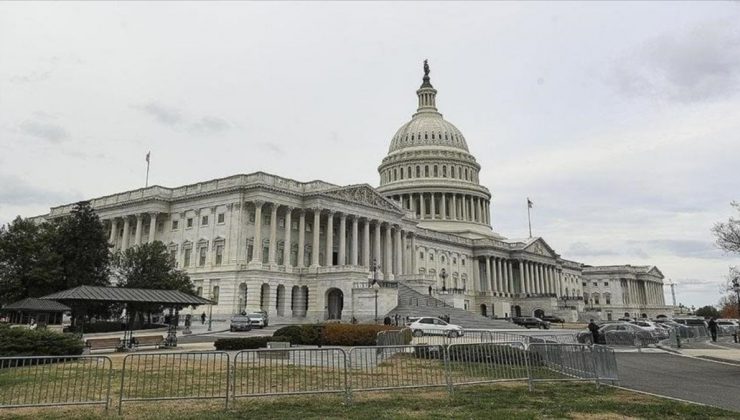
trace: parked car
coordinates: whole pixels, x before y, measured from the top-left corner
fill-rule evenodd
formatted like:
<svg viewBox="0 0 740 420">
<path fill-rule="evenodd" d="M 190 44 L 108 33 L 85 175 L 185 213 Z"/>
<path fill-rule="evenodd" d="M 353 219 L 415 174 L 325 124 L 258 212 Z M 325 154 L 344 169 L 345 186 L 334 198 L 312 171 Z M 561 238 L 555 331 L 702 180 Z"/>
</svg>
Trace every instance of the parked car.
<svg viewBox="0 0 740 420">
<path fill-rule="evenodd" d="M 641 327 L 652 334 L 656 337 L 660 339 L 665 339 L 669 337 L 669 333 L 663 328 L 658 326 L 654 323 L 650 321 L 644 320 L 635 320 L 630 323 Z"/>
<path fill-rule="evenodd" d="M 533 317 L 514 317 L 512 320 L 514 324 L 522 326 L 526 328 L 530 328 L 549 329 L 550 323 L 539 318 Z"/>
<path fill-rule="evenodd" d="M 620 344 L 644 346 L 644 345 L 655 341 L 655 337 L 651 332 L 640 326 L 628 322 L 603 325 L 598 332 L 597 344 Z M 607 340 L 607 335 L 609 335 L 610 340 Z"/>
<path fill-rule="evenodd" d="M 464 329 L 460 326 L 448 323 L 438 318 L 430 317 L 420 317 L 409 324 L 409 327 L 412 331 L 413 336 L 418 337 L 426 335 L 445 335 L 452 338 L 460 337 L 464 335 Z"/>
<path fill-rule="evenodd" d="M 553 315 L 546 315 L 539 318 L 542 320 L 551 323 L 564 323 L 565 321 L 564 319 Z"/>
<path fill-rule="evenodd" d="M 735 334 L 738 330 L 739 326 L 738 322 L 732 319 L 718 319 L 717 322 L 720 334 L 723 335 L 731 335 Z"/>
<path fill-rule="evenodd" d="M 230 332 L 241 331 L 251 331 L 252 327 L 250 317 L 243 315 L 232 316 L 230 323 Z"/>
<path fill-rule="evenodd" d="M 674 318 L 674 322 L 688 326 L 701 326 L 707 328 L 708 326 L 707 322 L 703 319 L 699 318 Z"/>
<path fill-rule="evenodd" d="M 268 315 L 264 312 L 256 312 L 247 314 L 250 320 L 253 327 L 257 327 L 261 329 L 268 326 Z"/>
</svg>

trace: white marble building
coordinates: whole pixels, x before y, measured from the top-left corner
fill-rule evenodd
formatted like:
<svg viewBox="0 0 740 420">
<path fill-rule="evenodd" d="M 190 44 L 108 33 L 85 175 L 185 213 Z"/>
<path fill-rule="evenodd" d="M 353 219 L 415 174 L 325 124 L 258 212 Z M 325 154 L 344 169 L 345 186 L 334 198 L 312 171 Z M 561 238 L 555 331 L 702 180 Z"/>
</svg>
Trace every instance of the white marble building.
<svg viewBox="0 0 740 420">
<path fill-rule="evenodd" d="M 425 67 L 423 83 L 417 92 L 419 104 L 416 114 L 393 135 L 388 154 L 379 166 L 380 185 L 377 189 L 367 184 L 342 186 L 319 181 L 302 182 L 261 172 L 237 175 L 174 188 L 153 186 L 89 200 L 110 231 L 110 241 L 116 251 L 154 240 L 165 242 L 178 265 L 189 273 L 201 295 L 219 302 L 213 308 L 214 317 L 224 318 L 244 310 L 266 309 L 272 317 L 296 322 L 332 319 L 373 318 L 377 291 L 378 312 L 383 315 L 398 305 L 396 281 L 426 293 L 430 286 L 435 297 L 481 315 L 501 317 L 519 314 L 554 313 L 574 320 L 584 313 L 584 294 L 601 293 L 589 284 L 610 277 L 614 303 L 624 290 L 617 287 L 617 278 L 640 280 L 642 275 L 626 270 L 605 270 L 562 259 L 542 238 L 509 239 L 491 230 L 491 192 L 479 183 L 480 166 L 468 149 L 464 136 L 436 110 L 436 94 Z M 662 295 L 662 276 L 657 269 L 645 273 L 660 291 L 622 301 L 611 312 L 641 313 L 666 310 Z M 73 205 L 52 208 L 46 219 L 67 215 Z M 367 287 L 374 274 L 381 281 L 379 290 Z M 373 273 L 374 261 L 380 267 Z M 600 300 L 599 307 L 610 306 Z"/>
</svg>

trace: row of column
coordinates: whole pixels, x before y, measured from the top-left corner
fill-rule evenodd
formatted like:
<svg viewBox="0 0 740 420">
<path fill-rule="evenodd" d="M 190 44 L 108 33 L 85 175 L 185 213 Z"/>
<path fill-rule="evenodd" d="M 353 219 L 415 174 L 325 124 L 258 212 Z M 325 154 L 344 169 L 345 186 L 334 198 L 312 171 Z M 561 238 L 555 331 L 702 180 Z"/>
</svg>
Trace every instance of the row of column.
<svg viewBox="0 0 740 420">
<path fill-rule="evenodd" d="M 479 278 L 485 280 L 482 285 L 482 290 L 503 293 L 520 293 L 532 295 L 552 295 L 561 296 L 564 292 L 562 287 L 561 272 L 555 266 L 531 261 L 516 261 L 492 256 L 483 258 L 484 273 L 480 273 Z M 515 283 L 512 269 L 512 263 L 518 264 L 519 278 Z"/>
<path fill-rule="evenodd" d="M 414 258 L 410 258 L 410 263 L 406 263 L 405 252 L 407 241 L 410 241 L 410 249 L 415 249 L 415 235 L 391 223 L 319 208 L 313 208 L 312 243 L 310 268 L 321 266 L 319 257 L 321 230 L 325 235 L 325 257 L 324 266 L 333 266 L 335 218 L 338 218 L 337 236 L 338 240 L 337 253 L 337 265 L 359 265 L 371 268 L 373 260 L 381 264 L 382 273 L 387 277 L 405 273 L 412 273 L 416 271 Z M 267 264 L 277 265 L 276 251 L 277 246 L 277 215 L 279 206 L 284 208 L 285 222 L 283 263 L 287 267 L 293 267 L 290 256 L 291 248 L 293 207 L 270 203 L 271 218 L 269 243 Z M 255 201 L 255 230 L 253 239 L 256 249 L 253 253 L 251 263 L 263 263 L 261 250 L 262 236 L 262 211 L 267 202 Z M 306 209 L 298 209 L 298 252 L 296 264 L 298 268 L 304 268 L 306 221 L 307 213 Z M 347 239 L 350 243 L 348 256 L 347 254 Z M 384 232 L 385 242 L 381 243 Z M 371 251 L 371 238 L 374 244 Z M 326 215 L 324 219 L 322 224 L 322 214 Z"/>
<path fill-rule="evenodd" d="M 646 282 L 646 288 L 648 295 L 648 305 L 658 305 L 662 306 L 665 305 L 664 299 L 663 286 L 662 284 L 654 282 Z"/>
<path fill-rule="evenodd" d="M 429 193 L 417 193 L 403 194 L 394 196 L 395 199 L 401 201 L 402 207 L 413 212 L 420 219 L 435 220 L 458 220 L 475 222 L 479 223 L 490 224 L 490 204 L 488 200 L 479 196 L 451 193 L 441 193 L 431 192 Z"/>
<path fill-rule="evenodd" d="M 142 213 L 131 216 L 124 216 L 120 218 L 114 218 L 110 219 L 110 230 L 109 243 L 115 246 L 117 242 L 117 237 L 119 229 L 119 221 L 123 226 L 123 234 L 119 248 L 123 252 L 131 246 L 141 245 L 142 241 L 144 218 L 147 214 Z M 153 242 L 155 238 L 157 219 L 157 213 L 149 213 L 149 227 L 147 243 Z M 130 237 L 132 233 L 131 228 L 134 228 L 134 242 L 130 245 Z M 132 225 L 132 219 L 136 223 Z"/>
</svg>

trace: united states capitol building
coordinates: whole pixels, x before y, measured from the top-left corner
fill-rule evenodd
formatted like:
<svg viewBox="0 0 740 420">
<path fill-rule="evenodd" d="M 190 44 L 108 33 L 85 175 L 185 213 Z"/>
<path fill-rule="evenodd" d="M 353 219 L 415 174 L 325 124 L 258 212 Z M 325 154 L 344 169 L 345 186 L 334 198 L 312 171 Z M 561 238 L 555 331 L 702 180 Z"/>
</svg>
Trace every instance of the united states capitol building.
<svg viewBox="0 0 740 420">
<path fill-rule="evenodd" d="M 417 91 L 418 107 L 411 119 L 392 136 L 388 153 L 379 166 L 380 185 L 336 185 L 317 180 L 304 182 L 261 172 L 231 176 L 173 188 L 153 186 L 92 199 L 91 204 L 110 231 L 110 242 L 116 251 L 156 240 L 164 243 L 178 266 L 188 272 L 200 295 L 217 302 L 212 308 L 214 318 L 226 318 L 243 311 L 266 310 L 273 322 L 313 322 L 326 320 L 365 321 L 405 308 L 407 313 L 441 303 L 489 318 L 554 314 L 569 320 L 669 315 L 673 312 L 664 302 L 662 273 L 654 266 L 593 266 L 563 259 L 543 238 L 511 239 L 491 230 L 491 192 L 479 182 L 480 166 L 471 152 L 461 131 L 443 118 L 436 105 L 437 90 L 431 85 L 427 63 L 422 83 Z M 68 215 L 73 205 L 54 207 L 44 219 Z"/>
</svg>

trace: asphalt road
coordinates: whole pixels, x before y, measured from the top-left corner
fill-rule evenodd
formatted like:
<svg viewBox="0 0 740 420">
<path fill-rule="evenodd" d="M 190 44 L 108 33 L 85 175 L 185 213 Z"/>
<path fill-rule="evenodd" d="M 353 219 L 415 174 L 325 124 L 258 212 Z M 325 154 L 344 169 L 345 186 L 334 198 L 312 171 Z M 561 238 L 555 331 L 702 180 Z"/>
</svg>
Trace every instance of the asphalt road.
<svg viewBox="0 0 740 420">
<path fill-rule="evenodd" d="M 729 365 L 670 354 L 652 353 L 616 353 L 617 357 L 620 385 L 624 387 L 687 400 L 723 408 L 740 412 L 740 365 Z"/>
</svg>

